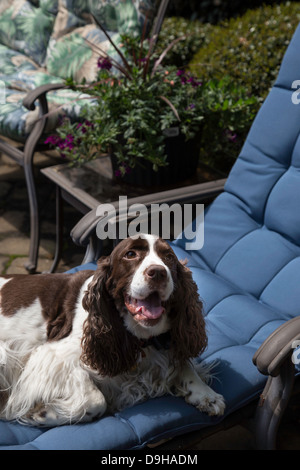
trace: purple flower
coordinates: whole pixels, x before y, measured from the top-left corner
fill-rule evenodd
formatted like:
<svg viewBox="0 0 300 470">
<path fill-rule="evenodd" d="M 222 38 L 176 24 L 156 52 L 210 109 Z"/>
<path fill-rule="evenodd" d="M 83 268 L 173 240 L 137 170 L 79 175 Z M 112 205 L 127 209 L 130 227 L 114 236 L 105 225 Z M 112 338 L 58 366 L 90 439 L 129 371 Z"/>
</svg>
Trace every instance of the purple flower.
<svg viewBox="0 0 300 470">
<path fill-rule="evenodd" d="M 195 104 L 193 103 L 191 103 L 188 107 L 187 109 L 192 109 L 190 110 L 195 109 Z"/>
<path fill-rule="evenodd" d="M 91 127 L 92 129 L 94 128 L 94 124 L 87 120 L 86 119 L 83 125 L 83 123 L 79 123 L 76 125 L 76 129 L 81 129 L 81 131 L 84 135 L 87 131 L 87 127 Z"/>
<path fill-rule="evenodd" d="M 197 77 L 194 77 L 185 73 L 186 72 L 182 70 L 178 70 L 176 73 L 176 75 L 180 77 L 181 83 L 183 85 L 187 83 L 191 84 L 192 87 L 197 87 L 202 85 L 202 83 L 195 78 Z"/>
<path fill-rule="evenodd" d="M 98 68 L 100 68 L 102 70 L 110 70 L 112 68 L 112 64 L 109 58 L 105 57 L 99 57 L 97 64 Z"/>
<path fill-rule="evenodd" d="M 49 136 L 48 136 L 46 140 L 44 142 L 45 144 L 49 144 L 55 146 L 59 144 L 61 140 L 61 138 L 57 135 L 51 135 Z"/>
<path fill-rule="evenodd" d="M 202 85 L 202 83 L 198 81 L 197 81 L 195 77 L 191 76 L 187 81 L 188 84 L 189 82 L 192 86 L 193 87 L 197 87 Z"/>
<path fill-rule="evenodd" d="M 64 142 L 63 143 L 64 147 L 60 147 L 62 148 L 66 148 L 73 149 L 74 147 L 74 136 L 71 134 L 67 134 L 67 135 Z"/>
<path fill-rule="evenodd" d="M 49 144 L 59 148 L 61 150 L 61 155 L 64 159 L 66 155 L 62 152 L 62 150 L 66 149 L 70 149 L 70 150 L 74 149 L 75 145 L 74 140 L 74 136 L 71 134 L 67 134 L 66 138 L 64 139 L 63 139 L 57 135 L 53 135 L 48 137 L 47 138 L 44 142 L 45 144 Z"/>
<path fill-rule="evenodd" d="M 237 138 L 237 134 L 230 130 L 230 129 L 226 129 L 228 130 L 224 130 L 226 131 L 224 132 L 226 137 L 229 141 L 233 143 L 236 142 Z"/>
<path fill-rule="evenodd" d="M 62 141 L 58 142 L 57 146 L 61 149 L 61 150 L 66 148 L 65 141 L 61 140 Z"/>
<path fill-rule="evenodd" d="M 186 84 L 187 80 L 186 72 L 184 70 L 178 69 L 180 70 L 177 70 L 176 74 L 179 78 L 180 76 L 181 84 Z"/>
<path fill-rule="evenodd" d="M 115 176 L 117 177 L 121 177 L 127 174 L 131 173 L 131 168 L 124 162 L 123 161 L 120 165 L 119 169 L 115 171 Z"/>
<path fill-rule="evenodd" d="M 93 129 L 94 128 L 94 124 L 87 120 L 85 120 L 85 124 L 87 127 L 91 127 Z"/>
<path fill-rule="evenodd" d="M 46 144 L 52 144 L 53 142 L 52 143 L 53 137 L 54 136 L 51 136 L 47 137 L 47 139 L 43 142 Z"/>
</svg>

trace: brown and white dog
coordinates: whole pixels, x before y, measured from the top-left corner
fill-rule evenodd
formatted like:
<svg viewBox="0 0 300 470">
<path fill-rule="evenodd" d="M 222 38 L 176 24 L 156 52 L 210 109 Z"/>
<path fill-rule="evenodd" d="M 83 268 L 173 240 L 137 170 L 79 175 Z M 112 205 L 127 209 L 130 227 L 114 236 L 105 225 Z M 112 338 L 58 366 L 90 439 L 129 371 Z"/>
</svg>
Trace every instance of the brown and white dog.
<svg viewBox="0 0 300 470">
<path fill-rule="evenodd" d="M 83 271 L 73 274 L 63 274 L 17 275 L 0 277 L 0 418 L 41 426 L 54 426 L 69 423 L 90 421 L 108 411 L 113 412 L 135 404 L 148 398 L 160 396 L 167 393 L 185 397 L 186 401 L 211 415 L 224 414 L 224 398 L 212 390 L 200 377 L 190 359 L 197 356 L 206 346 L 206 336 L 201 303 L 190 270 L 178 261 L 173 251 L 165 241 L 154 236 L 144 235 L 121 241 L 109 257 L 99 259 L 97 271 Z"/>
</svg>

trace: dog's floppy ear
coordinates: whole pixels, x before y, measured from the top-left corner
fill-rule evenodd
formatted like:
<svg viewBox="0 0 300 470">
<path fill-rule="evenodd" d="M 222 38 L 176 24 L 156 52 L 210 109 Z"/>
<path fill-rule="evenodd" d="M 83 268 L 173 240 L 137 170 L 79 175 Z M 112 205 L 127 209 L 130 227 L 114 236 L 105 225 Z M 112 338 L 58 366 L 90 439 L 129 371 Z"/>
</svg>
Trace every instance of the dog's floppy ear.
<svg viewBox="0 0 300 470">
<path fill-rule="evenodd" d="M 98 268 L 85 294 L 82 302 L 84 309 L 88 312 L 88 316 L 84 324 L 82 343 L 82 353 L 81 358 L 84 363 L 101 374 L 101 375 L 114 376 L 131 369 L 135 364 L 137 360 L 140 347 L 136 338 L 126 329 L 107 287 L 110 274 L 111 266 L 110 257 L 99 259 Z"/>
<path fill-rule="evenodd" d="M 175 294 L 174 295 L 171 315 L 172 319 L 171 338 L 175 357 L 180 361 L 184 361 L 197 356 L 207 347 L 207 337 L 205 329 L 205 323 L 203 315 L 203 305 L 198 293 L 197 286 L 192 277 L 192 273 L 189 268 L 185 266 L 186 262 L 177 262 L 177 278 Z"/>
</svg>

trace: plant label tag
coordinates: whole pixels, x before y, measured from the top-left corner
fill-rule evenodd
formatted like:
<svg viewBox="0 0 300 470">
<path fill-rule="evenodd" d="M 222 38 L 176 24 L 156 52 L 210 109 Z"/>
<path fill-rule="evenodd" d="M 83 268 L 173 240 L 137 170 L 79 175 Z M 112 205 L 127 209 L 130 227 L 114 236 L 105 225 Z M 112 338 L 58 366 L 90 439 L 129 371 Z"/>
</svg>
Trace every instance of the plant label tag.
<svg viewBox="0 0 300 470">
<path fill-rule="evenodd" d="M 166 129 L 163 132 L 163 134 L 167 137 L 175 137 L 179 135 L 179 127 L 174 127 Z"/>
</svg>

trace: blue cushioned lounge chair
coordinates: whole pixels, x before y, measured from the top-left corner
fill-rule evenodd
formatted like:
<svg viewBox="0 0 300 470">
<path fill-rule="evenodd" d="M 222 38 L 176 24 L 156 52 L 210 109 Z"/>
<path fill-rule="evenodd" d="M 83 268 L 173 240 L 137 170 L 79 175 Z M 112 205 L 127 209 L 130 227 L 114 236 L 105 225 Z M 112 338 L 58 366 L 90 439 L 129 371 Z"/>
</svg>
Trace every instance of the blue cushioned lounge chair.
<svg viewBox="0 0 300 470">
<path fill-rule="evenodd" d="M 288 48 L 277 80 L 254 122 L 241 153 L 228 178 L 224 190 L 206 210 L 204 247 L 198 251 L 184 251 L 185 239 L 178 240 L 171 244 L 179 258 L 187 258 L 205 306 L 208 346 L 203 356 L 206 363 L 217 361 L 216 374 L 212 387 L 225 396 L 226 412 L 224 417 L 210 417 L 198 411 L 180 398 L 166 396 L 148 401 L 113 415 L 107 415 L 89 424 L 80 424 L 49 429 L 40 429 L 11 422 L 0 422 L 0 449 L 141 449 L 147 445 L 178 437 L 184 444 L 187 435 L 191 438 L 218 429 L 230 419 L 232 424 L 242 416 L 253 414 L 258 403 L 256 420 L 257 424 L 258 448 L 274 448 L 276 431 L 294 381 L 295 367 L 291 357 L 291 342 L 300 338 L 300 105 L 294 104 L 292 98 L 297 91 L 292 88 L 293 81 L 300 79 L 300 25 Z M 73 231 L 73 240 L 86 244 L 98 222 L 94 212 L 87 214 Z M 92 262 L 88 267 L 96 267 Z"/>
</svg>

